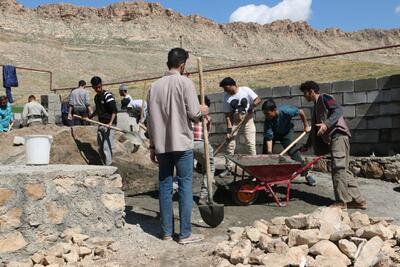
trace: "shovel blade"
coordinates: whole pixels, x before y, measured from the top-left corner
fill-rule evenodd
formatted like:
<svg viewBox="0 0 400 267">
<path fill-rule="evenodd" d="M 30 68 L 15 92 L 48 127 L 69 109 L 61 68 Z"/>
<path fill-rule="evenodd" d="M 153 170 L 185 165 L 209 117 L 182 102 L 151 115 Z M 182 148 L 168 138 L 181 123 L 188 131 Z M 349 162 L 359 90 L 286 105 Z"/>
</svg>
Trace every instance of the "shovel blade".
<svg viewBox="0 0 400 267">
<path fill-rule="evenodd" d="M 124 134 L 124 138 L 134 145 L 139 145 L 137 146 L 143 145 L 143 140 L 140 135 L 139 133 L 135 132 L 129 132 Z"/>
<path fill-rule="evenodd" d="M 212 203 L 205 205 L 199 205 L 199 211 L 202 218 L 205 223 L 213 228 L 217 227 L 223 221 L 224 217 L 224 207 L 225 206 Z"/>
</svg>

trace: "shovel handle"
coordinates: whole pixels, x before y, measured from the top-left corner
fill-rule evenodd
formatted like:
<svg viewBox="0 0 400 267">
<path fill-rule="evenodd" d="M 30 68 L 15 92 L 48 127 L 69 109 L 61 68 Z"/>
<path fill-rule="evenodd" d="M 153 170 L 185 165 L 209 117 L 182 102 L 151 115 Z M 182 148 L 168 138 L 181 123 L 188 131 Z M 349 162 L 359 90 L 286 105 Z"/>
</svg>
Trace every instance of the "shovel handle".
<svg viewBox="0 0 400 267">
<path fill-rule="evenodd" d="M 282 156 L 287 153 L 290 149 L 302 139 L 307 133 L 305 130 L 300 136 L 296 139 L 287 147 L 278 155 Z"/>
<path fill-rule="evenodd" d="M 237 126 L 232 132 L 231 134 L 233 135 L 240 130 L 246 119 L 246 117 L 245 118 L 241 120 Z M 225 138 L 225 139 L 217 148 L 214 152 L 214 156 L 216 156 L 220 151 L 229 139 L 227 138 Z M 246 116 L 250 116 L 248 115 L 247 115 Z"/>
<path fill-rule="evenodd" d="M 73 117 L 80 118 L 78 119 L 84 120 L 88 122 L 93 123 L 98 125 L 103 126 L 107 128 L 115 130 L 120 132 L 127 133 L 127 131 L 125 131 L 119 128 L 106 124 L 96 121 L 92 120 L 88 118 L 84 117 L 74 114 L 73 113 Z"/>
</svg>

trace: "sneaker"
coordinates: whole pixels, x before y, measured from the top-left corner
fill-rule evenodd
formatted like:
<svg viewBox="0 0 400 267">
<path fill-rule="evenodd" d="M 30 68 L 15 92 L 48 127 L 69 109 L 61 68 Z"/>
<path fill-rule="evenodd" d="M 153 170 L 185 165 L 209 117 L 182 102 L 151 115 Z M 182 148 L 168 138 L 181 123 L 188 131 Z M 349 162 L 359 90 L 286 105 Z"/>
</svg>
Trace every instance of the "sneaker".
<svg viewBox="0 0 400 267">
<path fill-rule="evenodd" d="M 173 237 L 172 236 L 164 235 L 162 238 L 163 241 L 172 241 L 173 239 Z"/>
<path fill-rule="evenodd" d="M 182 245 L 194 243 L 199 242 L 203 240 L 204 240 L 204 236 L 201 234 L 192 234 L 188 237 L 183 239 L 181 239 L 177 242 Z"/>
<path fill-rule="evenodd" d="M 306 184 L 310 186 L 316 186 L 317 183 L 315 179 L 312 175 L 307 175 L 306 178 Z"/>
<path fill-rule="evenodd" d="M 224 178 L 228 176 L 231 176 L 232 174 L 232 172 L 230 170 L 226 169 L 226 170 L 219 174 L 220 179 L 221 178 Z"/>
<path fill-rule="evenodd" d="M 364 200 L 360 202 L 357 202 L 353 200 L 352 202 L 347 203 L 347 207 L 351 209 L 357 209 L 366 210 L 368 206 L 366 201 Z"/>
</svg>

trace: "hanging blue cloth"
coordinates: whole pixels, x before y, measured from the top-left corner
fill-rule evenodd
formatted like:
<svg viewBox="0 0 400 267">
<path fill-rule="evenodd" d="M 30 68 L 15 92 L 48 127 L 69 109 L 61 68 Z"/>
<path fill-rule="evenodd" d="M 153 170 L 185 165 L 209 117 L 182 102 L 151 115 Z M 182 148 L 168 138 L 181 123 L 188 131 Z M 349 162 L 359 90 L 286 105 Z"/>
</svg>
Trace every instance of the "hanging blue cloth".
<svg viewBox="0 0 400 267">
<path fill-rule="evenodd" d="M 16 70 L 17 69 L 13 66 L 9 65 L 4 65 L 3 68 L 3 86 L 6 90 L 6 95 L 9 103 L 13 103 L 13 98 L 12 94 L 11 87 L 18 87 L 18 82 Z"/>
</svg>

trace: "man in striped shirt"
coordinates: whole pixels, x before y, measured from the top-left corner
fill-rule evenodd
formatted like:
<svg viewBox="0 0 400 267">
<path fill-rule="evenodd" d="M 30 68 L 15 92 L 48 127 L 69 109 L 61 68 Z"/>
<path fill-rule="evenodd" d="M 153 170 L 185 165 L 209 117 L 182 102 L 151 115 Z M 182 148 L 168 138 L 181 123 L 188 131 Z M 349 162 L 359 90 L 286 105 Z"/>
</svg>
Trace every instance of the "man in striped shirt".
<svg viewBox="0 0 400 267">
<path fill-rule="evenodd" d="M 96 93 L 94 100 L 96 108 L 95 111 L 88 117 L 92 118 L 97 115 L 100 123 L 106 124 L 110 126 L 116 125 L 117 108 L 115 99 L 111 92 L 102 89 L 102 81 L 100 77 L 95 76 L 91 80 L 91 84 Z M 110 166 L 112 163 L 112 152 L 113 138 L 114 138 L 112 130 L 110 128 L 103 126 L 99 126 L 97 132 L 97 141 L 99 145 L 100 149 L 100 153 L 103 158 L 104 165 Z"/>
<path fill-rule="evenodd" d="M 201 187 L 199 204 L 206 204 L 208 196 L 207 181 L 206 171 L 204 143 L 204 138 L 202 121 L 192 122 L 194 141 L 194 147 L 193 154 L 194 152 L 194 157 L 197 161 L 197 162 L 201 164 L 203 177 L 201 184 Z M 212 180 L 214 179 L 215 166 L 214 159 L 214 153 L 213 148 L 209 143 L 209 150 L 210 166 L 211 170 Z M 211 129 L 211 118 L 209 115 L 205 115 L 207 122 L 207 127 L 209 133 Z M 206 95 L 205 100 L 205 104 L 210 108 L 210 100 Z M 199 103 L 200 101 L 200 95 L 199 97 Z"/>
</svg>

